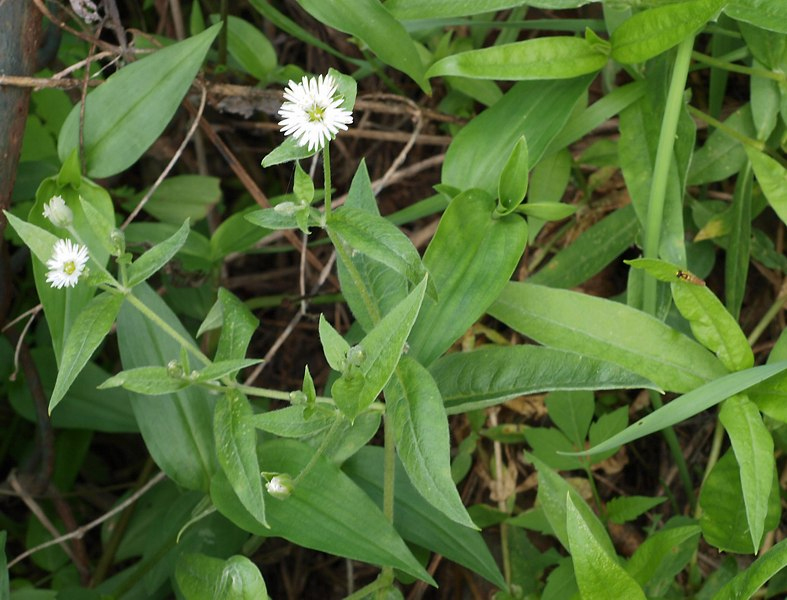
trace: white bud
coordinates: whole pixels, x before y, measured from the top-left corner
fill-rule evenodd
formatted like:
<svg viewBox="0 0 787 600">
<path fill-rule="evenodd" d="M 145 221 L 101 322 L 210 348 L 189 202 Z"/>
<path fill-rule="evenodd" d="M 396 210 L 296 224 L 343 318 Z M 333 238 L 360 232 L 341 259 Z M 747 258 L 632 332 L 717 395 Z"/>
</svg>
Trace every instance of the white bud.
<svg viewBox="0 0 787 600">
<path fill-rule="evenodd" d="M 46 218 L 55 226 L 61 228 L 67 228 L 73 224 L 73 213 L 60 195 L 54 195 L 48 203 L 44 204 L 43 215 Z"/>
<path fill-rule="evenodd" d="M 283 474 L 272 477 L 266 485 L 266 489 L 271 496 L 280 500 L 283 500 L 289 497 L 293 488 L 293 483 L 291 477 L 286 474 Z"/>
</svg>

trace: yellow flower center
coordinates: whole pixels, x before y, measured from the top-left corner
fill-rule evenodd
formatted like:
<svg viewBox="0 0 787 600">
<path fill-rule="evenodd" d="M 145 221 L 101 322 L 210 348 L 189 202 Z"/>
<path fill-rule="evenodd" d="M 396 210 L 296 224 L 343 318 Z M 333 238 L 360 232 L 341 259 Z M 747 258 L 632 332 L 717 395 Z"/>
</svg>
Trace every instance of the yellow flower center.
<svg viewBox="0 0 787 600">
<path fill-rule="evenodd" d="M 320 106 L 316 104 L 314 104 L 306 110 L 310 122 L 322 122 L 324 115 L 325 111 L 324 107 Z"/>
<path fill-rule="evenodd" d="M 63 270 L 65 274 L 69 275 L 73 274 L 76 270 L 76 266 L 74 261 L 66 261 L 63 266 Z"/>
</svg>

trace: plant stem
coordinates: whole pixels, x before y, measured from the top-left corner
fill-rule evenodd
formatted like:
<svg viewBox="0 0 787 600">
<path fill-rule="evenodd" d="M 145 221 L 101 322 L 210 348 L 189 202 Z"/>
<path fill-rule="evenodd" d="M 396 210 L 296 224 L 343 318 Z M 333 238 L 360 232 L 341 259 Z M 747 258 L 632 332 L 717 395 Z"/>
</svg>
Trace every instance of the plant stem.
<svg viewBox="0 0 787 600">
<path fill-rule="evenodd" d="M 787 81 L 787 77 L 784 73 L 780 73 L 770 70 L 743 66 L 729 62 L 695 51 L 691 53 L 693 58 L 698 61 L 714 67 L 723 69 L 732 72 L 736 72 L 753 76 L 771 79 L 780 83 Z"/>
<path fill-rule="evenodd" d="M 337 237 L 332 237 L 336 251 L 342 261 L 360 294 L 366 308 L 374 324 L 380 321 L 381 317 L 378 307 L 374 303 L 360 273 L 351 259 L 351 256 L 341 239 Z"/>
<path fill-rule="evenodd" d="M 787 302 L 787 294 L 783 290 L 759 322 L 754 328 L 748 338 L 748 342 L 750 346 L 754 345 L 771 321 L 776 317 Z"/>
<path fill-rule="evenodd" d="M 681 109 L 683 105 L 683 97 L 693 44 L 694 36 L 688 36 L 679 44 L 667 97 L 653 172 L 647 214 L 644 248 L 644 258 L 658 258 L 661 231 L 670 163 L 673 157 L 675 137 Z M 644 283 L 643 309 L 650 314 L 656 314 L 657 280 L 651 277 L 646 277 Z"/>
<path fill-rule="evenodd" d="M 689 105 L 688 110 L 692 115 L 715 128 L 720 130 L 730 137 L 743 144 L 759 151 L 763 151 L 767 148 L 764 143 L 749 137 L 723 123 L 693 106 Z"/>
<path fill-rule="evenodd" d="M 319 446 L 307 464 L 295 478 L 293 481 L 293 487 L 295 487 L 302 478 L 309 473 L 316 463 L 320 456 L 322 456 L 329 443 L 332 441 L 335 435 L 339 424 L 343 419 L 343 417 L 337 414 L 337 417 L 332 424 L 329 430 L 324 437 Z"/>
<path fill-rule="evenodd" d="M 331 213 L 331 178 L 330 155 L 329 148 L 331 143 L 326 143 L 323 149 L 324 186 L 324 193 L 325 215 L 327 221 Z"/>
<path fill-rule="evenodd" d="M 395 444 L 395 439 L 392 422 L 389 415 L 385 414 L 383 418 L 384 434 L 384 469 L 383 492 L 383 513 L 387 520 L 393 525 L 394 519 L 395 472 L 396 461 Z M 381 579 L 387 581 L 393 581 L 393 567 L 383 567 Z"/>
<path fill-rule="evenodd" d="M 191 352 L 203 365 L 207 365 L 211 364 L 211 360 L 201 352 L 201 350 L 190 340 L 177 331 L 146 305 L 131 292 L 127 292 L 126 298 L 135 308 L 176 341 Z"/>
<path fill-rule="evenodd" d="M 673 157 L 675 140 L 680 113 L 683 106 L 683 96 L 691 58 L 694 36 L 687 36 L 678 47 L 666 101 L 659 138 L 648 205 L 644 247 L 644 258 L 658 258 L 669 168 Z M 679 472 L 686 493 L 692 507 L 695 505 L 694 491 L 689 471 L 674 430 L 670 427 L 664 430 L 664 435 Z M 647 276 L 644 281 L 643 298 L 643 310 L 652 315 L 656 313 L 657 291 L 657 279 Z M 662 406 L 661 398 L 653 391 L 650 395 L 653 406 L 657 409 Z"/>
</svg>

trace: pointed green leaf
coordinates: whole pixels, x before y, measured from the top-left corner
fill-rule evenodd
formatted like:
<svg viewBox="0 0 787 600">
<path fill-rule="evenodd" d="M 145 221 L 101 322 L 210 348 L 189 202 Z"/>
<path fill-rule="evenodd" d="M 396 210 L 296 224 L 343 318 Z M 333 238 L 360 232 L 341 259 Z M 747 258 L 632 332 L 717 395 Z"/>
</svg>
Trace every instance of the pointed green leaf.
<svg viewBox="0 0 787 600">
<path fill-rule="evenodd" d="M 696 551 L 701 531 L 699 526 L 695 525 L 667 527 L 649 536 L 637 549 L 625 566 L 626 571 L 642 586 L 649 597 L 662 597 L 674 583 L 674 579 L 687 565 Z"/>
<path fill-rule="evenodd" d="M 228 359 L 214 362 L 198 371 L 194 381 L 197 382 L 206 382 L 218 380 L 224 377 L 233 377 L 242 369 L 257 365 L 262 362 L 262 359 Z"/>
<path fill-rule="evenodd" d="M 229 390 L 216 402 L 214 418 L 214 431 L 218 460 L 228 480 L 244 507 L 260 524 L 267 526 L 261 474 L 256 452 L 257 442 L 256 432 L 250 420 L 253 413 L 248 400 L 237 390 Z"/>
<path fill-rule="evenodd" d="M 571 352 L 533 345 L 503 347 L 487 346 L 468 352 L 450 353 L 434 362 L 430 367 L 430 371 L 436 382 L 445 403 L 448 414 L 455 414 L 495 405 L 518 396 L 556 390 L 613 389 L 625 389 L 654 388 L 653 384 L 644 378 L 611 363 Z"/>
<path fill-rule="evenodd" d="M 212 600 L 219 597 L 225 600 L 263 600 L 268 598 L 267 589 L 259 569 L 253 562 L 244 556 L 237 555 L 224 560 L 201 554 L 182 554 L 178 559 L 174 574 L 178 587 L 186 600 Z"/>
<path fill-rule="evenodd" d="M 609 520 L 614 523 L 621 524 L 634 520 L 641 515 L 666 501 L 665 497 L 624 496 L 623 496 L 614 498 L 606 503 L 606 510 Z M 630 574 L 634 573 L 629 569 Z M 645 583 L 639 579 L 640 583 Z"/>
<path fill-rule="evenodd" d="M 750 160 L 757 180 L 767 201 L 783 222 L 787 224 L 787 170 L 777 161 L 764 153 L 751 149 L 747 146 L 745 148 Z"/>
<path fill-rule="evenodd" d="M 700 521 L 704 538 L 707 542 L 723 551 L 755 554 L 760 549 L 752 546 L 752 538 L 748 525 L 747 512 L 742 490 L 740 468 L 735 458 L 734 450 L 730 448 L 718 461 L 704 482 L 698 503 L 702 510 Z M 768 474 L 772 481 L 771 493 L 766 497 L 767 513 L 764 524 L 764 531 L 770 531 L 778 526 L 781 512 L 777 474 L 771 459 Z"/>
<path fill-rule="evenodd" d="M 424 262 L 438 292 L 438 301 L 426 298 L 409 340 L 411 356 L 426 366 L 439 357 L 481 317 L 509 280 L 519 262 L 527 242 L 527 224 L 520 216 L 513 214 L 497 218 L 494 214 L 496 200 L 481 190 L 469 190 L 458 195 L 452 200 L 442 217 L 437 230 L 424 255 Z"/>
<path fill-rule="evenodd" d="M 415 286 L 422 281 L 426 272 L 417 251 L 405 234 L 389 221 L 375 214 L 348 206 L 345 206 L 331 214 L 327 224 L 327 231 L 335 245 L 346 244 L 352 249 L 388 266 L 406 278 Z"/>
<path fill-rule="evenodd" d="M 294 488 L 290 497 L 284 500 L 269 500 L 266 511 L 271 530 L 270 535 L 282 537 L 298 545 L 328 553 L 382 566 L 391 566 L 432 584 L 434 580 L 414 557 L 401 538 L 376 505 L 352 480 L 324 458 L 320 456 Z M 267 472 L 298 474 L 312 460 L 315 450 L 307 445 L 289 440 L 277 440 L 265 444 L 261 459 L 261 468 Z"/>
<path fill-rule="evenodd" d="M 332 369 L 340 373 L 344 371 L 346 364 L 346 357 L 349 350 L 350 346 L 325 318 L 321 313 L 319 320 L 319 324 L 318 328 L 320 340 L 328 363 Z"/>
<path fill-rule="evenodd" d="M 147 367 L 141 367 L 125 370 L 107 379 L 100 385 L 98 389 L 107 389 L 117 387 L 122 387 L 130 391 L 151 396 L 167 394 L 186 388 L 191 384 L 188 380 L 171 376 L 168 368 L 164 366 L 151 366 Z"/>
<path fill-rule="evenodd" d="M 397 459 L 395 475 L 395 496 L 394 523 L 397 530 L 405 540 L 435 552 L 474 571 L 498 587 L 505 587 L 504 579 L 480 532 L 457 524 L 431 505 L 413 488 L 401 463 Z M 383 502 L 384 449 L 376 446 L 366 446 L 343 464 L 341 469 L 381 507 Z"/>
<path fill-rule="evenodd" d="M 570 550 L 577 582 L 583 600 L 606 600 L 610 598 L 624 598 L 632 600 L 646 600 L 645 594 L 635 580 L 623 569 L 614 553 L 609 553 L 607 544 L 598 538 L 588 520 L 588 509 L 584 502 L 578 505 L 571 495 L 566 494 L 566 524 Z"/>
<path fill-rule="evenodd" d="M 522 135 L 515 145 L 501 173 L 498 185 L 498 207 L 497 212 L 502 215 L 511 213 L 523 201 L 528 189 L 529 168 L 527 144 L 526 139 Z"/>
<path fill-rule="evenodd" d="M 145 443 L 153 458 L 166 474 L 184 488 L 208 490 L 212 473 L 216 470 L 216 453 L 213 430 L 213 421 L 215 397 L 201 387 L 192 386 L 163 397 L 152 397 L 131 393 L 132 406 Z M 181 345 L 147 318 L 130 302 L 124 302 L 118 317 L 118 342 L 122 363 L 125 369 L 140 367 L 165 365 L 180 355 Z M 144 304 L 180 336 L 194 344 L 189 334 L 166 303 L 147 284 L 140 284 L 133 292 Z M 192 364 L 201 364 L 197 357 L 191 356 Z"/>
<path fill-rule="evenodd" d="M 612 449 L 688 419 L 730 397 L 787 369 L 787 360 L 769 365 L 763 365 L 724 376 L 679 397 L 634 423 L 620 433 L 613 436 L 604 442 L 578 454 L 592 455 Z"/>
<path fill-rule="evenodd" d="M 757 406 L 745 395 L 739 394 L 727 399 L 722 406 L 719 415 L 719 419 L 729 436 L 736 460 L 740 468 L 740 479 L 748 526 L 753 548 L 759 548 L 764 531 L 764 525 L 768 510 L 768 503 L 775 466 L 773 455 L 774 443 L 770 433 L 764 424 Z"/>
<path fill-rule="evenodd" d="M 133 164 L 161 134 L 173 116 L 192 83 L 220 27 L 218 23 L 198 35 L 158 51 L 121 69 L 108 78 L 107 82 L 88 95 L 84 108 L 84 125 L 80 136 L 80 115 L 82 108 L 79 103 L 75 106 L 64 123 L 58 139 L 58 153 L 63 162 L 83 139 L 87 174 L 92 177 L 106 177 L 119 173 Z"/>
<path fill-rule="evenodd" d="M 164 266 L 180 249 L 186 241 L 190 231 L 189 220 L 186 219 L 176 233 L 164 241 L 154 246 L 134 261 L 128 268 L 128 287 L 133 287 L 144 281 Z"/>
<path fill-rule="evenodd" d="M 752 597 L 775 575 L 787 566 L 787 538 L 775 545 L 751 564 L 746 569 L 739 573 L 713 596 L 713 600 L 747 600 Z"/>
<path fill-rule="evenodd" d="M 80 314 L 74 323 L 65 342 L 62 361 L 59 367 L 57 379 L 50 400 L 48 409 L 50 413 L 64 397 L 73 382 L 110 330 L 119 312 L 124 299 L 124 295 L 107 292 L 102 292 L 93 298 Z"/>
<path fill-rule="evenodd" d="M 294 438 L 300 438 L 314 435 L 331 427 L 340 415 L 336 409 L 327 407 L 323 404 L 317 404 L 314 408 L 313 412 L 307 419 L 304 415 L 305 405 L 292 405 L 277 410 L 256 414 L 250 419 L 253 426 L 281 437 Z"/>
<path fill-rule="evenodd" d="M 550 419 L 566 436 L 570 440 L 577 445 L 581 445 L 585 439 L 594 414 L 595 404 L 593 393 L 584 391 L 556 391 L 546 396 L 545 401 Z"/>
<path fill-rule="evenodd" d="M 377 324 L 357 346 L 360 362 L 355 373 L 350 370 L 332 385 L 331 392 L 337 406 L 351 422 L 372 403 L 388 382 L 401 357 L 407 339 L 422 303 L 427 283 L 426 278 L 401 302 Z"/>
<path fill-rule="evenodd" d="M 405 356 L 400 360 L 390 384 L 386 390 L 386 414 L 392 421 L 398 454 L 412 484 L 429 503 L 453 521 L 470 528 L 476 527 L 467 513 L 451 476 L 450 434 L 446 412 L 437 386 L 427 370 L 413 359 Z"/>
<path fill-rule="evenodd" d="M 451 75 L 471 78 L 505 80 L 540 80 L 573 78 L 598 71 L 606 65 L 608 56 L 583 38 L 562 36 L 538 38 L 463 52 L 449 56 L 438 61 L 427 70 L 426 77 L 433 77 Z"/>
<path fill-rule="evenodd" d="M 489 310 L 489 314 L 521 333 L 543 344 L 612 362 L 649 379 L 662 389 L 680 392 L 687 391 L 725 374 L 727 370 L 711 353 L 694 341 L 647 314 L 619 303 L 575 292 L 560 290 L 524 283 L 509 283 Z"/>
<path fill-rule="evenodd" d="M 612 58 L 621 63 L 628 64 L 643 62 L 662 53 L 676 45 L 686 37 L 694 34 L 716 15 L 726 2 L 726 0 L 690 0 L 673 4 L 658 6 L 635 14 L 614 31 L 610 39 L 612 46 Z"/>
<path fill-rule="evenodd" d="M 214 359 L 216 361 L 222 361 L 230 359 L 241 359 L 245 357 L 252 336 L 259 325 L 259 321 L 251 312 L 246 305 L 233 294 L 224 288 L 218 288 L 218 301 L 221 307 L 222 321 L 222 328 L 217 350 Z"/>
</svg>

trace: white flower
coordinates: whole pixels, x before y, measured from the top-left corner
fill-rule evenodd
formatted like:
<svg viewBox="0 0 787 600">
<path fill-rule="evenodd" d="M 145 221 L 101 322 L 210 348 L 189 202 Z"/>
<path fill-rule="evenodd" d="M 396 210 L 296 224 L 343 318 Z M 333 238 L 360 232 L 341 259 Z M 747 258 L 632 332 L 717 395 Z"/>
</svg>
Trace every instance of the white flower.
<svg viewBox="0 0 787 600">
<path fill-rule="evenodd" d="M 73 213 L 60 195 L 56 195 L 51 198 L 49 202 L 44 205 L 43 216 L 49 220 L 55 227 L 66 228 L 73 224 Z"/>
<path fill-rule="evenodd" d="M 271 496 L 280 500 L 283 500 L 290 496 L 293 486 L 290 476 L 286 474 L 283 474 L 272 477 L 266 484 L 266 489 Z"/>
<path fill-rule="evenodd" d="M 67 239 L 60 239 L 54 245 L 52 258 L 47 261 L 48 272 L 45 280 L 55 288 L 72 287 L 76 285 L 89 257 L 87 247 L 73 243 Z"/>
<path fill-rule="evenodd" d="M 344 98 L 336 95 L 336 83 L 331 75 L 314 78 L 303 77 L 300 84 L 290 81 L 284 93 L 285 101 L 279 111 L 279 115 L 285 117 L 279 123 L 285 136 L 293 135 L 299 146 L 307 146 L 309 151 L 322 149 L 325 143 L 333 139 L 340 130 L 346 130 L 353 119 L 351 112 L 341 107 Z"/>
</svg>

